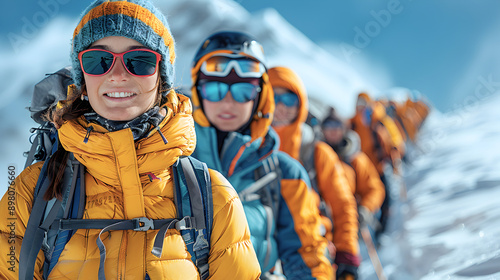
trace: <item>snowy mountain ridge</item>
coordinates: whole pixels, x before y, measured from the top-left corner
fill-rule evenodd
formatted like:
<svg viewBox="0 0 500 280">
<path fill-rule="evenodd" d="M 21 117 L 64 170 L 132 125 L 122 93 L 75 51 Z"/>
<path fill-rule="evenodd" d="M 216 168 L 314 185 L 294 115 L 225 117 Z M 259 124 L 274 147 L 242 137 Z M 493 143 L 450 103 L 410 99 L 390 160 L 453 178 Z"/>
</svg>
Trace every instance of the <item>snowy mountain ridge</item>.
<svg viewBox="0 0 500 280">
<path fill-rule="evenodd" d="M 176 37 L 178 57 L 176 62 L 177 80 L 182 85 L 191 85 L 190 70 L 191 62 L 195 52 L 201 44 L 203 39 L 215 32 L 227 30 L 233 30 L 245 32 L 251 34 L 263 45 L 267 58 L 267 64 L 269 68 L 275 66 L 286 66 L 292 68 L 302 78 L 310 96 L 320 99 L 330 105 L 337 107 L 338 111 L 345 116 L 351 115 L 354 111 L 354 106 L 357 94 L 363 90 L 374 92 L 379 91 L 358 73 L 352 66 L 333 56 L 318 46 L 285 20 L 276 10 L 269 8 L 252 15 L 232 0 L 217 0 L 213 1 L 205 0 L 178 0 L 166 2 L 158 2 L 159 6 L 168 17 L 174 38 Z"/>
<path fill-rule="evenodd" d="M 418 154 L 408 167 L 405 182 L 408 189 L 408 203 L 394 210 L 393 214 L 401 217 L 395 221 L 396 230 L 392 234 L 390 243 L 378 251 L 391 279 L 500 279 L 500 245 L 497 240 L 500 233 L 500 209 L 497 204 L 500 193 L 500 154 L 498 148 L 500 133 L 498 104 L 500 104 L 500 93 L 497 92 L 474 105 L 447 115 L 432 113 L 423 128 L 417 146 Z M 372 276 L 363 279 L 377 279 Z"/>
<path fill-rule="evenodd" d="M 319 98 L 328 104 L 337 106 L 339 111 L 347 115 L 353 110 L 357 89 L 374 89 L 352 67 L 344 64 L 320 48 L 287 22 L 273 9 L 265 10 L 257 14 L 251 14 L 233 0 L 173 0 L 171 1 L 156 1 L 157 6 L 166 14 L 176 43 L 176 86 L 188 87 L 191 83 L 190 72 L 191 62 L 195 52 L 205 38 L 214 32 L 224 30 L 234 30 L 248 32 L 257 38 L 263 45 L 267 54 L 268 63 L 270 67 L 279 65 L 291 67 L 301 76 L 309 90 L 310 95 Z M 39 34 L 21 49 L 3 49 L 0 53 L 1 64 L 0 69 L 0 97 L 3 101 L 0 105 L 0 117 L 4 120 L 17 120 L 0 122 L 0 129 L 5 132 L 0 139 L 0 168 L 6 169 L 9 164 L 15 164 L 20 172 L 24 164 L 22 153 L 29 148 L 29 128 L 37 125 L 29 118 L 29 113 L 25 108 L 29 106 L 34 85 L 44 77 L 46 73 L 52 73 L 69 64 L 70 40 L 78 19 L 72 18 L 57 17 L 38 33 Z M 6 182 L 6 175 L 0 172 L 0 182 Z"/>
</svg>

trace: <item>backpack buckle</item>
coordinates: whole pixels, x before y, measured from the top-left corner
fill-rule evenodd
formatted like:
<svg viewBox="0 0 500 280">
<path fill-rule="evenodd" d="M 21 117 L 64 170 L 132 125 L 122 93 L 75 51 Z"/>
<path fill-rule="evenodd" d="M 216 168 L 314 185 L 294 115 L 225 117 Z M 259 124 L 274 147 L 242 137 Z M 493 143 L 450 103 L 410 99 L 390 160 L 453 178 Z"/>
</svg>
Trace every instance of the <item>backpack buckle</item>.
<svg viewBox="0 0 500 280">
<path fill-rule="evenodd" d="M 147 231 L 151 229 L 152 231 L 154 228 L 154 224 L 153 220 L 145 217 L 139 217 L 141 218 L 137 218 L 131 219 L 135 222 L 135 226 L 134 231 Z"/>
<path fill-rule="evenodd" d="M 192 217 L 186 216 L 184 218 L 177 222 L 175 226 L 177 230 L 184 230 L 191 229 L 193 228 L 193 224 L 191 218 Z"/>
</svg>

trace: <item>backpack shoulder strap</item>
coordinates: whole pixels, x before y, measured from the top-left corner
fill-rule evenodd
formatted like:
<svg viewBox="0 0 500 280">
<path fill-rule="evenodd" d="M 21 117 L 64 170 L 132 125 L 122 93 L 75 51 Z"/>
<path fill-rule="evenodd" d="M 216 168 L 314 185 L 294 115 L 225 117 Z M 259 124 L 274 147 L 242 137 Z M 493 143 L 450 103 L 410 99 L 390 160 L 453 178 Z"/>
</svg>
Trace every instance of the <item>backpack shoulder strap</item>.
<svg viewBox="0 0 500 280">
<path fill-rule="evenodd" d="M 32 141 L 30 150 L 25 154 L 27 158 L 25 164 L 25 168 L 36 162 L 44 160 L 50 156 L 57 149 L 57 145 L 55 145 L 57 132 L 54 126 L 50 122 L 46 122 L 39 127 L 30 129 L 34 138 L 30 138 L 30 141 Z"/>
<path fill-rule="evenodd" d="M 252 186 L 256 187 L 260 187 L 254 190 L 254 193 L 258 193 L 261 200 L 263 204 L 272 208 L 275 218 L 278 214 L 280 193 L 280 186 L 282 177 L 282 173 L 280 167 L 279 160 L 277 154 L 273 153 L 264 159 L 261 166 L 255 170 L 255 174 L 256 180 L 253 185 L 246 189 L 251 189 Z"/>
<path fill-rule="evenodd" d="M 198 268 L 201 279 L 207 279 L 209 275 L 209 269 L 208 260 L 210 248 L 210 241 L 213 219 L 213 204 L 211 182 L 209 172 L 206 164 L 191 157 L 180 157 L 178 161 L 173 167 L 174 171 L 175 193 L 175 200 L 179 219 L 186 221 L 185 217 L 191 217 L 191 228 L 180 230 L 192 260 Z"/>
<path fill-rule="evenodd" d="M 70 154 L 70 164 L 73 166 L 71 172 L 66 172 L 64 176 L 72 179 L 70 180 L 65 180 L 65 188 L 63 191 L 63 198 L 61 206 L 64 210 L 63 215 L 56 218 L 59 219 L 82 219 L 85 207 L 85 167 L 74 158 L 73 154 Z M 46 279 L 58 261 L 61 254 L 65 246 L 69 241 L 75 231 L 76 230 L 61 230 L 57 228 L 51 228 L 47 234 L 47 238 L 44 241 L 44 246 L 46 249 L 46 264 L 44 268 L 44 275 Z"/>
<path fill-rule="evenodd" d="M 272 153 L 262 161 L 262 165 L 255 170 L 255 177 L 256 181 L 250 186 L 243 191 L 251 190 L 251 193 L 244 193 L 244 200 L 255 200 L 259 199 L 263 206 L 267 216 L 267 229 L 266 236 L 267 246 L 266 255 L 262 267 L 268 267 L 271 255 L 272 245 L 271 241 L 273 229 L 277 221 L 276 217 L 280 215 L 279 214 L 281 191 L 281 184 L 282 174 L 279 162 L 279 159 L 276 153 Z M 274 231 L 275 236 L 278 231 Z"/>
<path fill-rule="evenodd" d="M 317 174 L 315 166 L 315 161 L 314 154 L 317 142 L 317 140 L 308 143 L 304 143 L 301 145 L 299 158 L 302 164 L 305 169 L 306 170 L 310 180 L 311 186 L 316 192 L 316 193 L 320 194 L 318 185 L 317 180 Z"/>
<path fill-rule="evenodd" d="M 19 279 L 33 279 L 35 263 L 38 253 L 42 249 L 45 255 L 44 272 L 45 278 L 51 269 L 57 262 L 58 258 L 70 236 L 68 231 L 65 233 L 67 240 L 63 243 L 60 242 L 58 229 L 52 227 L 54 221 L 63 218 L 67 218 L 71 215 L 83 215 L 83 211 L 85 199 L 81 197 L 85 193 L 80 191 L 80 182 L 79 177 L 83 174 L 82 165 L 70 154 L 65 170 L 63 181 L 63 196 L 62 200 L 54 199 L 50 201 L 44 201 L 43 196 L 50 185 L 50 179 L 47 175 L 48 162 L 50 157 L 46 159 L 39 176 L 34 195 L 35 197 L 23 240 L 20 256 Z M 61 249 L 54 254 L 54 245 L 56 242 L 61 243 Z M 71 210 L 75 199 L 79 201 L 75 211 Z M 79 189 L 78 190 L 75 196 L 75 189 Z M 56 255 L 56 258 L 51 258 Z"/>
</svg>

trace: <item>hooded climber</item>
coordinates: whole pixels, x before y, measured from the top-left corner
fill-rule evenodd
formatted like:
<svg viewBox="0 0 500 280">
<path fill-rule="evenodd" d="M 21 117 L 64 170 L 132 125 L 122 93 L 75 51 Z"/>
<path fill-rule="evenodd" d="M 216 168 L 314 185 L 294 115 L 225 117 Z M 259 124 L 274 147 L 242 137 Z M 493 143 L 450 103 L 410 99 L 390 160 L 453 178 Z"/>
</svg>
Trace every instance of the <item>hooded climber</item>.
<svg viewBox="0 0 500 280">
<path fill-rule="evenodd" d="M 262 279 L 269 279 L 276 276 L 271 271 L 280 258 L 284 274 L 289 279 L 331 279 L 333 271 L 325 255 L 327 241 L 319 234 L 320 224 L 319 214 L 310 190 L 308 177 L 301 164 L 278 150 L 279 144 L 278 136 L 270 126 L 275 109 L 274 97 L 267 70 L 262 46 L 251 36 L 238 32 L 220 32 L 212 35 L 203 41 L 194 58 L 192 70 L 192 98 L 195 108 L 194 115 L 197 138 L 197 145 L 193 155 L 226 176 L 238 193 L 242 201 L 248 221 L 253 245 L 263 272 Z"/>
<path fill-rule="evenodd" d="M 193 206 L 193 212 L 205 209 L 212 222 L 196 232 L 184 229 L 196 228 L 205 221 L 178 217 L 179 203 L 188 201 L 174 189 L 179 183 L 174 181 L 173 166 L 193 152 L 196 142 L 191 104 L 188 98 L 173 91 L 175 54 L 174 41 L 165 17 L 147 0 L 111 1 L 99 0 L 92 3 L 85 11 L 73 34 L 71 53 L 73 84 L 68 88 L 67 97 L 47 116 L 57 127 L 59 145 L 56 152 L 45 162 L 41 161 L 26 168 L 15 180 L 15 211 L 8 213 L 9 198 L 6 194 L 0 202 L 0 217 L 13 217 L 16 222 L 15 238 L 11 235 L 6 222 L 0 223 L 0 279 L 106 279 L 238 279 L 259 279 L 260 272 L 242 205 L 237 194 L 224 177 L 214 170 L 208 170 L 200 180 L 211 182 L 204 197 L 213 199 L 213 207 Z M 42 250 L 34 251 L 31 275 L 19 275 L 7 266 L 9 248 L 14 248 L 16 267 L 28 265 L 18 256 L 33 249 L 23 245 L 33 241 L 24 234 L 33 217 L 44 212 L 36 207 L 45 200 L 33 193 L 41 173 L 48 174 L 42 186 L 48 190 L 40 195 L 54 204 L 45 220 L 64 209 L 72 215 L 74 209 L 65 208 L 60 202 L 67 194 L 62 191 L 66 180 L 75 180 L 81 187 L 84 203 L 75 204 L 82 217 L 49 224 L 47 229 L 73 225 L 72 231 L 62 230 L 58 232 L 56 245 L 64 239 L 62 233 L 72 233 L 68 242 L 59 251 L 44 246 Z M 70 177 L 66 176 L 72 165 L 83 166 Z M 206 226 L 211 227 L 211 239 L 200 233 L 208 230 Z M 195 256 L 188 248 L 199 246 L 203 251 L 194 248 Z M 33 205 L 34 196 L 41 198 Z M 43 224 L 35 230 L 46 228 Z"/>
<path fill-rule="evenodd" d="M 352 279 L 357 277 L 357 268 L 359 264 L 358 254 L 356 205 L 339 158 L 327 144 L 321 141 L 314 141 L 306 142 L 302 135 L 302 130 L 308 114 L 307 95 L 305 88 L 301 80 L 291 69 L 284 67 L 274 67 L 269 70 L 270 82 L 273 88 L 276 110 L 272 126 L 280 136 L 281 142 L 280 149 L 295 158 L 300 160 L 308 172 L 316 193 L 320 195 L 325 201 L 333 219 L 333 243 L 336 248 L 335 262 L 338 266 L 336 274 L 338 279 Z"/>
<path fill-rule="evenodd" d="M 359 93 L 356 107 L 356 115 L 350 121 L 351 129 L 358 133 L 361 141 L 361 149 L 370 159 L 375 166 L 385 187 L 385 196 L 384 201 L 381 207 L 380 226 L 376 234 L 377 237 L 384 232 L 386 227 L 389 216 L 390 205 L 392 204 L 388 186 L 389 182 L 388 179 L 393 173 L 400 174 L 401 160 L 401 156 L 404 149 L 404 143 L 396 125 L 387 115 L 383 105 L 374 101 L 365 93 Z M 396 137 L 397 141 L 393 141 L 391 137 L 392 132 L 392 137 Z"/>
<path fill-rule="evenodd" d="M 396 101 L 390 100 L 385 104 L 387 115 L 393 120 L 397 127 L 400 133 L 402 138 L 405 143 L 410 140 L 409 139 L 408 133 L 406 130 L 403 122 L 401 117 L 398 114 L 397 107 L 399 106 Z"/>
<path fill-rule="evenodd" d="M 389 155 L 390 162 L 395 173 L 401 173 L 401 160 L 405 153 L 406 149 L 404 140 L 402 135 L 395 121 L 387 114 L 386 109 L 382 102 L 376 101 L 372 104 L 375 117 L 380 123 L 387 132 L 389 136 L 389 141 L 386 141 L 386 146 L 383 148 L 386 149 L 385 153 Z"/>
<path fill-rule="evenodd" d="M 357 201 L 359 219 L 361 224 L 364 222 L 370 223 L 373 219 L 374 214 L 379 210 L 383 202 L 385 195 L 385 188 L 374 165 L 366 155 L 361 151 L 360 144 L 360 139 L 356 132 L 347 129 L 344 121 L 336 113 L 332 108 L 328 116 L 322 121 L 321 126 L 325 140 L 335 151 L 343 162 L 343 166 L 345 170 L 352 192 L 355 196 Z"/>
</svg>

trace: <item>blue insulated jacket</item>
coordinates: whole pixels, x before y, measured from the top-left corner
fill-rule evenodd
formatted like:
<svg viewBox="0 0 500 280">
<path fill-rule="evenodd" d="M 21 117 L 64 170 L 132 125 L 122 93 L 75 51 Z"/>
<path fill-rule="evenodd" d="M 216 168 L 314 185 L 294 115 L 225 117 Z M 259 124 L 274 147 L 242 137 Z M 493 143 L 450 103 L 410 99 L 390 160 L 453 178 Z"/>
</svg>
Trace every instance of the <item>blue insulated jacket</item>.
<svg viewBox="0 0 500 280">
<path fill-rule="evenodd" d="M 194 124 L 197 135 L 197 144 L 193 156 L 207 163 L 208 167 L 219 171 L 228 179 L 239 194 L 252 185 L 257 180 L 255 171 L 263 166 L 267 158 L 274 156 L 278 159 L 281 173 L 278 186 L 279 198 L 277 213 L 277 217 L 273 218 L 273 213 L 266 209 L 261 200 L 248 200 L 242 199 L 244 210 L 249 224 L 251 239 L 263 273 L 273 268 L 277 260 L 281 259 L 284 271 L 289 279 L 313 279 L 312 275 L 319 274 L 314 270 L 328 271 L 329 264 L 324 256 L 325 242 L 319 234 L 319 222 L 317 210 L 309 190 L 309 179 L 304 169 L 298 162 L 279 150 L 279 139 L 274 130 L 270 129 L 262 144 L 262 138 L 250 142 L 250 136 L 231 131 L 226 138 L 220 156 L 218 152 L 216 130 L 212 127 L 204 127 Z M 229 175 L 229 169 L 234 164 L 234 171 Z M 316 264 L 311 268 L 311 263 Z"/>
</svg>

